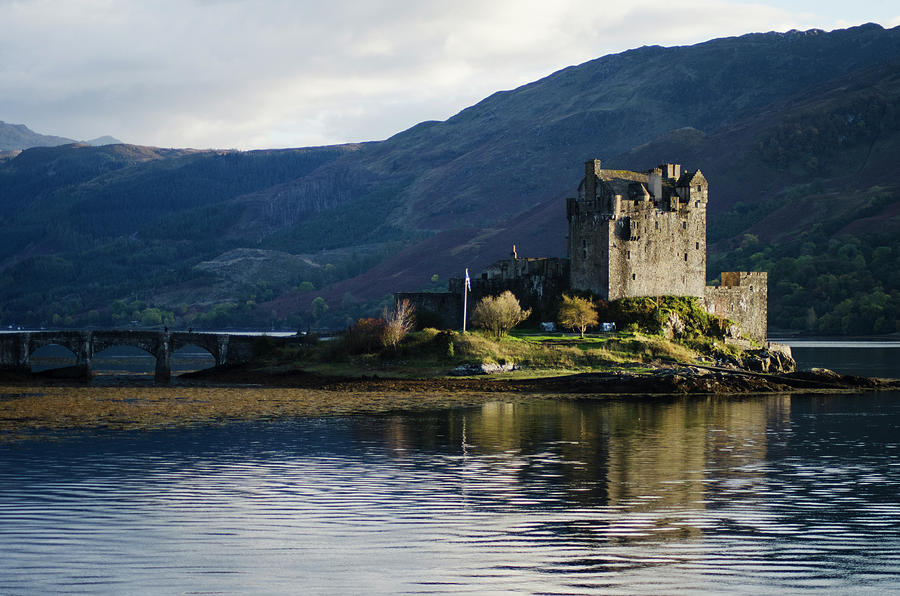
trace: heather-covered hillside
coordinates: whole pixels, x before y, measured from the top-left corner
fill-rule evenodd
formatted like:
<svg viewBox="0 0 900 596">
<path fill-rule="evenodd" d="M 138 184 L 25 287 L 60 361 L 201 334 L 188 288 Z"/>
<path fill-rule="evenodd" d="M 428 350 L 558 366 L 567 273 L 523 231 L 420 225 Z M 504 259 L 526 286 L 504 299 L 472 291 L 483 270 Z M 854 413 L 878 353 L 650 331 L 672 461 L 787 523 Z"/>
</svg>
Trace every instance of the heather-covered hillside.
<svg viewBox="0 0 900 596">
<path fill-rule="evenodd" d="M 475 270 L 506 255 L 514 242 L 522 256 L 558 256 L 564 254 L 564 197 L 573 194 L 586 159 L 597 157 L 613 168 L 646 169 L 666 160 L 702 169 L 710 183 L 711 278 L 717 267 L 770 270 L 772 321 L 776 326 L 845 333 L 896 331 L 900 286 L 890 271 L 897 271 L 900 196 L 894 174 L 900 147 L 900 30 L 870 25 L 845 30 L 755 34 L 675 48 L 645 47 L 570 67 L 516 90 L 499 92 L 443 122 L 424 122 L 385 141 L 345 146 L 257 152 L 204 152 L 116 145 L 96 148 L 82 145 L 30 149 L 0 163 L 0 322 L 24 324 L 119 324 L 155 307 L 188 324 L 322 323 L 336 325 L 378 306 L 393 290 L 437 287 L 467 266 Z M 330 307 L 313 322 L 308 313 L 319 295 Z M 237 253 L 257 276 L 238 275 Z"/>
</svg>

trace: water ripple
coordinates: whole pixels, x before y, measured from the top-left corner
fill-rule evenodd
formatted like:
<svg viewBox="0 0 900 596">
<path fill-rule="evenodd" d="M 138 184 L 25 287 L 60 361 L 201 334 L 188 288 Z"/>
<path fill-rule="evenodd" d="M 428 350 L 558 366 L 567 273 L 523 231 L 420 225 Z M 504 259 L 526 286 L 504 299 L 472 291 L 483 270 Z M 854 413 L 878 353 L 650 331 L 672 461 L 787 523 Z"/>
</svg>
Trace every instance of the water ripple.
<svg viewBox="0 0 900 596">
<path fill-rule="evenodd" d="M 546 402 L 421 414 L 303 420 L 172 431 L 96 434 L 58 442 L 34 442 L 0 446 L 0 593 L 314 593 L 458 593 L 623 594 L 720 592 L 885 591 L 900 589 L 899 467 L 891 460 L 900 411 L 883 396 L 824 402 L 816 398 L 759 398 L 733 401 L 615 402 Z M 865 424 L 847 424 L 860 412 L 868 413 Z"/>
</svg>

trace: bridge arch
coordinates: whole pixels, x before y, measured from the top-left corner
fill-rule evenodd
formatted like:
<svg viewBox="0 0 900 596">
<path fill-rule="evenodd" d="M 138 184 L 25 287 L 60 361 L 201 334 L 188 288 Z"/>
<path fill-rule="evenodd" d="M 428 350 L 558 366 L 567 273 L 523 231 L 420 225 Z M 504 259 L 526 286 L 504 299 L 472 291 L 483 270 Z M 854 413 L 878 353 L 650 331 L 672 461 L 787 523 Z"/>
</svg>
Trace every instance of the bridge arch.
<svg viewBox="0 0 900 596">
<path fill-rule="evenodd" d="M 174 374 L 181 374 L 214 367 L 216 364 L 216 355 L 209 347 L 194 343 L 187 343 L 179 342 L 177 349 L 174 344 L 170 344 L 171 352 L 171 365 Z"/>
<path fill-rule="evenodd" d="M 120 346 L 131 346 L 147 352 L 155 358 L 154 377 L 157 382 L 168 382 L 171 377 L 169 342 L 169 337 L 167 333 L 159 332 L 147 332 L 127 330 L 108 330 L 104 331 L 93 331 L 92 336 L 92 354 L 98 354 L 111 347 Z"/>
<path fill-rule="evenodd" d="M 124 343 L 115 343 L 111 345 L 97 345 L 92 353 L 91 368 L 93 376 L 138 376 L 155 375 L 157 356 L 143 347 Z"/>
<path fill-rule="evenodd" d="M 73 353 L 78 361 L 83 362 L 88 355 L 89 347 L 89 337 L 85 334 L 78 332 L 63 332 L 51 334 L 37 333 L 30 335 L 27 346 L 28 358 L 29 361 L 36 351 L 46 346 L 57 345 L 64 347 Z"/>
<path fill-rule="evenodd" d="M 186 346 L 193 345 L 203 349 L 209 353 L 215 360 L 216 365 L 221 365 L 224 361 L 228 343 L 228 336 L 219 334 L 196 332 L 173 332 L 170 336 L 170 348 L 173 353 Z"/>
<path fill-rule="evenodd" d="M 31 346 L 30 354 L 28 358 L 32 372 L 39 372 L 49 370 L 69 368 L 77 365 L 79 362 L 78 354 L 70 347 L 61 343 L 51 342 L 42 343 L 42 345 L 36 346 Z"/>
</svg>

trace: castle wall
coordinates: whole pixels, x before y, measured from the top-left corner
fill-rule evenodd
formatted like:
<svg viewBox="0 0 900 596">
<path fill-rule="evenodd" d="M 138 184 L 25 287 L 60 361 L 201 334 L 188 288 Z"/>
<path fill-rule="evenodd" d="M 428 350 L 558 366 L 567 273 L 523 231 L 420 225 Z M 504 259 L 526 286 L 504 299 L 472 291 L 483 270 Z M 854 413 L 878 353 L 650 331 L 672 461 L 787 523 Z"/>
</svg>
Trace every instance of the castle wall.
<svg viewBox="0 0 900 596">
<path fill-rule="evenodd" d="M 767 272 L 723 272 L 721 276 L 722 282 L 721 286 L 706 286 L 702 304 L 708 312 L 730 319 L 735 322 L 746 337 L 763 342 L 767 340 Z"/>
<path fill-rule="evenodd" d="M 609 236 L 608 214 L 606 208 L 600 206 L 597 201 L 578 200 L 570 198 L 567 202 L 567 211 L 569 222 L 569 234 L 567 240 L 567 253 L 570 263 L 570 277 L 572 288 L 588 291 L 605 298 L 608 294 L 609 280 L 608 254 Z"/>
<path fill-rule="evenodd" d="M 442 292 L 401 292 L 394 294 L 395 301 L 399 302 L 407 298 L 415 308 L 415 312 L 421 317 L 420 321 L 428 321 L 428 325 L 435 324 L 442 329 L 459 329 L 462 325 L 462 293 Z"/>
<path fill-rule="evenodd" d="M 703 297 L 705 289 L 706 251 L 706 220 L 705 207 L 696 208 L 683 206 L 674 211 L 657 209 L 651 201 L 630 204 L 615 221 L 609 221 L 608 246 L 608 287 L 606 300 L 628 297 L 665 295 L 678 295 Z"/>
<path fill-rule="evenodd" d="M 523 308 L 532 309 L 534 315 L 539 321 L 555 321 L 557 302 L 561 294 L 569 290 L 569 260 L 556 258 L 513 258 L 497 261 L 487 268 L 478 276 L 471 277 L 471 291 L 468 298 L 469 312 L 473 311 L 479 300 L 486 296 L 496 296 L 507 290 L 511 291 L 519 301 Z M 463 278 L 451 278 L 448 287 L 450 293 L 461 296 L 464 282 Z"/>
</svg>

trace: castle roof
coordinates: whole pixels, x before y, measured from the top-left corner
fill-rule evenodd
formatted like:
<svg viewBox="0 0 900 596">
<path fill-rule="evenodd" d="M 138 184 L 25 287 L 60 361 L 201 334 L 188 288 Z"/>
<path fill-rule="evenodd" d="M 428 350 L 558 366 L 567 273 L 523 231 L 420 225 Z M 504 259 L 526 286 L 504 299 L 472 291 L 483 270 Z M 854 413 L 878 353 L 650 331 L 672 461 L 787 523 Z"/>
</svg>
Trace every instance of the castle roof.
<svg viewBox="0 0 900 596">
<path fill-rule="evenodd" d="M 695 172 L 685 172 L 681 175 L 676 184 L 677 187 L 685 187 L 703 183 L 707 183 L 705 177 L 699 169 Z"/>
</svg>

